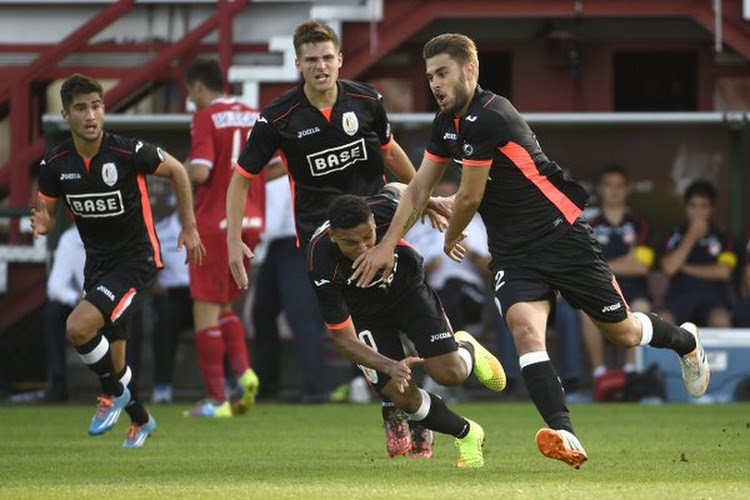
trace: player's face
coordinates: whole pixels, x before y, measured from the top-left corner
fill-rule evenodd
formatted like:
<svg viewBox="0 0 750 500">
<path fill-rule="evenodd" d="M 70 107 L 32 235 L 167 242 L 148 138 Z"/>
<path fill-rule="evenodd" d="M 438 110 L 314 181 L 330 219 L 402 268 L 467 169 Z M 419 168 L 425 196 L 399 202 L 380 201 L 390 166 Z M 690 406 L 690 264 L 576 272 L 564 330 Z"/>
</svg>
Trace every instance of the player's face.
<svg viewBox="0 0 750 500">
<path fill-rule="evenodd" d="M 374 217 L 371 216 L 368 221 L 350 229 L 345 229 L 331 230 L 331 239 L 337 245 L 344 256 L 353 261 L 367 250 L 375 246 L 376 238 Z"/>
<path fill-rule="evenodd" d="M 611 173 L 603 175 L 598 187 L 599 195 L 603 206 L 612 207 L 624 207 L 625 205 L 629 190 L 626 178 L 622 175 L 618 173 Z"/>
<path fill-rule="evenodd" d="M 315 90 L 322 93 L 333 89 L 338 78 L 340 68 L 342 64 L 342 55 L 331 40 L 324 42 L 303 44 L 301 48 L 301 53 L 295 61 L 297 67 L 301 74 L 306 86 L 311 90 Z"/>
<path fill-rule="evenodd" d="M 95 92 L 87 94 L 81 94 L 74 97 L 72 102 L 68 108 L 62 112 L 63 118 L 69 123 L 72 134 L 76 137 L 87 142 L 96 142 L 101 136 L 103 131 L 104 113 L 104 104 L 102 100 L 102 96 Z"/>
<path fill-rule="evenodd" d="M 468 107 L 471 93 L 466 73 L 467 68 L 443 52 L 426 60 L 426 76 L 431 90 L 441 112 L 454 114 L 459 116 L 463 115 Z"/>
<path fill-rule="evenodd" d="M 696 220 L 710 220 L 713 212 L 713 205 L 710 199 L 707 197 L 699 195 L 694 195 L 688 199 L 685 205 L 686 214 L 689 221 Z"/>
<path fill-rule="evenodd" d="M 188 95 L 188 99 L 193 102 L 198 110 L 202 109 L 210 103 L 206 103 L 205 91 L 205 87 L 197 80 L 185 85 Z"/>
</svg>

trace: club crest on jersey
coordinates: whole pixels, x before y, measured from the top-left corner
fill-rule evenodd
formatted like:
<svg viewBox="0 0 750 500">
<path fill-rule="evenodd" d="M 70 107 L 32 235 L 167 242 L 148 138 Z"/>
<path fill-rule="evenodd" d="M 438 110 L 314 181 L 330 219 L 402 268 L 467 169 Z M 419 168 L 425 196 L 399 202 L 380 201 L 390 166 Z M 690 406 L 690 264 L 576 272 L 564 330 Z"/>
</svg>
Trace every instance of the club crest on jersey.
<svg viewBox="0 0 750 500">
<path fill-rule="evenodd" d="M 463 149 L 464 157 L 468 157 L 472 155 L 474 151 L 473 146 L 470 144 L 466 143 L 463 145 Z"/>
<path fill-rule="evenodd" d="M 118 173 L 117 168 L 114 162 L 108 162 L 103 164 L 102 169 L 102 178 L 105 184 L 111 187 L 117 182 L 118 178 Z"/>
<path fill-rule="evenodd" d="M 351 111 L 349 112 L 345 112 L 342 117 L 342 123 L 343 129 L 348 135 L 352 136 L 358 131 L 359 127 L 358 119 L 355 113 Z"/>
<path fill-rule="evenodd" d="M 365 161 L 368 159 L 364 138 L 358 140 L 348 144 L 307 155 L 307 160 L 311 171 L 311 175 L 315 177 L 321 176 L 345 169 L 351 165 L 359 161 Z"/>
</svg>

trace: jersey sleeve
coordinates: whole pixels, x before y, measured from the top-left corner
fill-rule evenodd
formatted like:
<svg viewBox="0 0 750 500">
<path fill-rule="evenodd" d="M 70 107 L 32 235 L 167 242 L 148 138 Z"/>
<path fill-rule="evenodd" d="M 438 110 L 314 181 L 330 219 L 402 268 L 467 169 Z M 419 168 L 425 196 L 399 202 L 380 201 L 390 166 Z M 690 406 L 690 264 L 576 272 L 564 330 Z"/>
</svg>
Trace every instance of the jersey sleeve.
<svg viewBox="0 0 750 500">
<path fill-rule="evenodd" d="M 439 115 L 433 120 L 431 134 L 425 150 L 425 155 L 431 159 L 436 161 L 441 162 L 451 159 L 450 153 L 443 137 L 445 132 L 443 129 L 443 122 Z"/>
<path fill-rule="evenodd" d="M 397 209 L 400 198 L 400 192 L 386 188 L 384 188 L 376 195 L 368 198 L 367 202 L 374 216 L 377 228 L 386 227 L 389 225 L 393 218 Z"/>
<path fill-rule="evenodd" d="M 189 162 L 192 163 L 203 165 L 209 168 L 213 168 L 215 156 L 214 137 L 211 120 L 207 114 L 198 112 L 193 117 L 191 124 L 191 147 L 189 155 Z"/>
<path fill-rule="evenodd" d="M 391 147 L 393 143 L 393 138 L 391 130 L 391 126 L 384 106 L 382 95 L 378 94 L 378 99 L 376 102 L 374 130 L 377 134 L 382 149 L 387 149 Z"/>
<path fill-rule="evenodd" d="M 280 145 L 280 140 L 279 135 L 275 128 L 269 124 L 267 119 L 262 114 L 256 122 L 246 143 L 237 161 L 237 168 L 239 172 L 247 177 L 253 177 L 260 173 L 263 168 L 274 156 Z"/>
<path fill-rule="evenodd" d="M 734 240 L 729 232 L 724 232 L 720 237 L 722 248 L 717 259 L 717 263 L 727 265 L 732 269 L 736 268 L 738 261 L 737 257 L 734 251 Z"/>
<path fill-rule="evenodd" d="M 335 270 L 327 269 L 330 263 L 318 261 L 325 257 L 321 255 L 311 255 L 308 261 L 311 265 L 308 269 L 310 282 L 314 290 L 322 317 L 327 327 L 334 329 L 343 325 L 350 319 L 350 313 L 344 299 L 342 289 L 340 284 L 336 282 Z"/>
<path fill-rule="evenodd" d="M 41 197 L 47 199 L 58 199 L 61 193 L 59 176 L 55 172 L 56 170 L 51 163 L 47 163 L 44 158 L 40 163 L 38 183 L 38 190 Z"/>
<path fill-rule="evenodd" d="M 162 149 L 144 141 L 138 140 L 133 140 L 133 157 L 134 165 L 136 170 L 145 174 L 153 174 L 165 159 L 165 155 Z"/>
</svg>

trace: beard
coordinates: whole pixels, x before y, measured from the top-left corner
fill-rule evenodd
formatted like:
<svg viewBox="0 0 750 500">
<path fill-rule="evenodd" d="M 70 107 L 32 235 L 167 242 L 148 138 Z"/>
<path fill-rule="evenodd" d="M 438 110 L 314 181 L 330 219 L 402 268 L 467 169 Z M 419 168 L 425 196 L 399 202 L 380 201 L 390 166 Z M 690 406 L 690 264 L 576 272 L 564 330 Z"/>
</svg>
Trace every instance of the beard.
<svg viewBox="0 0 750 500">
<path fill-rule="evenodd" d="M 461 72 L 458 83 L 453 87 L 454 101 L 453 106 L 448 111 L 453 114 L 456 114 L 462 110 L 467 104 L 470 98 L 470 94 L 467 88 L 465 75 Z"/>
</svg>

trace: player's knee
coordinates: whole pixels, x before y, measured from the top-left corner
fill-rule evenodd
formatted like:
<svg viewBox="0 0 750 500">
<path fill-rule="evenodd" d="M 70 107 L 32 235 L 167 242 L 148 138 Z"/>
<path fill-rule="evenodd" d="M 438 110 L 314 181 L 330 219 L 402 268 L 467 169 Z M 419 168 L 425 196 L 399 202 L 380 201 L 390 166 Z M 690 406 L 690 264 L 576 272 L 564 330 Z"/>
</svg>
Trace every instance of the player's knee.
<svg viewBox="0 0 750 500">
<path fill-rule="evenodd" d="M 69 341 L 74 345 L 80 345 L 84 343 L 88 340 L 89 333 L 82 323 L 73 319 L 70 316 L 66 322 L 66 335 Z"/>
<path fill-rule="evenodd" d="M 632 317 L 617 324 L 612 324 L 602 328 L 603 332 L 608 339 L 615 344 L 624 347 L 629 348 L 638 346 L 640 343 L 642 335 L 642 331 L 639 321 Z"/>
<path fill-rule="evenodd" d="M 542 332 L 537 331 L 532 324 L 523 322 L 512 325 L 511 332 L 517 349 L 525 352 L 539 350 L 541 345 L 541 349 L 544 350 L 544 336 Z"/>
<path fill-rule="evenodd" d="M 448 386 L 453 386 L 461 384 L 467 377 L 465 365 L 453 364 L 442 367 L 434 373 L 430 373 L 431 378 L 439 385 Z"/>
</svg>

